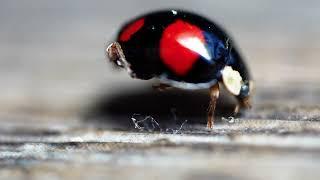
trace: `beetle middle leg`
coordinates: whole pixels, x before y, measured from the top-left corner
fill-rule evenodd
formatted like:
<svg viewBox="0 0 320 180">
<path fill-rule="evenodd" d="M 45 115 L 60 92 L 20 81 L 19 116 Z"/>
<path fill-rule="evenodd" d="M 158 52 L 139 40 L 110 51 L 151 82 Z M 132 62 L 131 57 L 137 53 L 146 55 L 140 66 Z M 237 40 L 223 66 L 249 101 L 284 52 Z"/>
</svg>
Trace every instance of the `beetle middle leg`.
<svg viewBox="0 0 320 180">
<path fill-rule="evenodd" d="M 152 86 L 153 89 L 158 91 L 162 91 L 161 92 L 166 90 L 172 88 L 170 85 L 161 83 L 160 84 L 156 84 Z"/>
<path fill-rule="evenodd" d="M 214 125 L 216 105 L 218 99 L 220 94 L 219 85 L 219 83 L 216 84 L 210 88 L 210 102 L 208 112 L 207 127 L 210 129 L 212 129 Z"/>
</svg>

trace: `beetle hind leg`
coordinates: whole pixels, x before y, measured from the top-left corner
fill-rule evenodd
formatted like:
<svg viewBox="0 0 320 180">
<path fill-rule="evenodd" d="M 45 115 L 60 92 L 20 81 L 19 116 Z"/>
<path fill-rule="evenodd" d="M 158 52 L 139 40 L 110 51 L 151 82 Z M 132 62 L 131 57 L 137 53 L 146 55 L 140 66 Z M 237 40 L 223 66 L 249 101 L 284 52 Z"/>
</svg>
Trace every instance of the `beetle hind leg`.
<svg viewBox="0 0 320 180">
<path fill-rule="evenodd" d="M 208 113 L 207 126 L 209 129 L 213 129 L 215 117 L 213 116 L 215 116 L 216 104 L 219 97 L 220 92 L 219 87 L 219 83 L 216 84 L 210 88 L 210 102 L 208 110 Z"/>
<path fill-rule="evenodd" d="M 156 84 L 152 86 L 153 89 L 161 92 L 169 89 L 172 88 L 170 85 L 161 83 L 160 84 Z"/>
</svg>

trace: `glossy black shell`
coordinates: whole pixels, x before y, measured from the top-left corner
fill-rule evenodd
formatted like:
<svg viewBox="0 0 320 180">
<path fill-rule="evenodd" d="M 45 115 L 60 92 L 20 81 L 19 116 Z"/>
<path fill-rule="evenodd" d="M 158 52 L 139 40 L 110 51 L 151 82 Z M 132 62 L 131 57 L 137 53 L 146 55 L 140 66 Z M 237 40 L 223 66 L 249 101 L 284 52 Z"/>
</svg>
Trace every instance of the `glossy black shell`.
<svg viewBox="0 0 320 180">
<path fill-rule="evenodd" d="M 144 15 L 132 20 L 124 25 L 118 36 L 118 40 L 123 50 L 127 61 L 131 64 L 131 68 L 138 78 L 143 79 L 149 79 L 155 77 L 164 77 L 172 81 L 180 82 L 184 82 L 192 84 L 203 84 L 211 82 L 215 80 L 221 80 L 221 70 L 226 66 L 230 66 L 239 72 L 246 84 L 250 79 L 250 75 L 245 64 L 231 38 L 222 28 L 215 23 L 201 16 L 188 12 L 177 10 L 165 10 Z M 210 60 L 214 63 L 207 63 L 208 60 L 200 56 L 198 61 L 193 66 L 191 70 L 184 76 L 179 76 L 168 68 L 163 62 L 159 53 L 160 48 L 159 43 L 163 33 L 167 26 L 180 19 L 186 21 L 198 27 L 203 31 L 205 38 L 205 45 L 208 51 L 212 55 Z M 141 18 L 146 19 L 143 27 L 133 34 L 129 41 L 121 42 L 120 36 L 124 29 L 130 24 Z"/>
</svg>

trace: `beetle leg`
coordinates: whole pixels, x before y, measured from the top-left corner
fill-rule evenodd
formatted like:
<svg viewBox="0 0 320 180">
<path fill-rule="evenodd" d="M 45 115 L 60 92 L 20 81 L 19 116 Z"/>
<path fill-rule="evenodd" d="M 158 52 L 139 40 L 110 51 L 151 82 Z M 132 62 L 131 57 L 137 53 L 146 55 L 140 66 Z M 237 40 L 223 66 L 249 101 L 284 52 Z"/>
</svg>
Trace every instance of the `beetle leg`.
<svg viewBox="0 0 320 180">
<path fill-rule="evenodd" d="M 235 108 L 234 113 L 234 115 L 237 115 L 241 110 L 242 109 L 251 109 L 252 107 L 251 96 L 253 95 L 249 95 L 253 93 L 254 89 L 254 83 L 253 81 L 249 81 L 249 93 L 251 93 L 246 96 L 248 97 L 243 98 L 239 98 L 238 96 L 238 103 Z"/>
<path fill-rule="evenodd" d="M 208 112 L 207 127 L 210 129 L 212 129 L 214 125 L 216 105 L 217 101 L 219 97 L 220 92 L 219 87 L 219 83 L 216 84 L 210 88 L 210 102 Z"/>
<path fill-rule="evenodd" d="M 240 99 L 237 101 L 239 101 L 235 108 L 234 113 L 236 116 L 240 111 L 240 110 L 244 108 L 245 109 L 250 109 L 252 108 L 252 104 L 250 98 L 251 97 L 247 97 L 247 98 Z"/>
<path fill-rule="evenodd" d="M 240 111 L 241 107 L 240 102 L 237 102 L 239 103 L 235 106 L 234 111 L 234 116 L 238 115 Z"/>
<path fill-rule="evenodd" d="M 166 90 L 170 88 L 171 88 L 171 86 L 166 84 L 160 83 L 161 84 L 156 84 L 152 86 L 154 90 L 161 91 L 161 92 Z"/>
</svg>

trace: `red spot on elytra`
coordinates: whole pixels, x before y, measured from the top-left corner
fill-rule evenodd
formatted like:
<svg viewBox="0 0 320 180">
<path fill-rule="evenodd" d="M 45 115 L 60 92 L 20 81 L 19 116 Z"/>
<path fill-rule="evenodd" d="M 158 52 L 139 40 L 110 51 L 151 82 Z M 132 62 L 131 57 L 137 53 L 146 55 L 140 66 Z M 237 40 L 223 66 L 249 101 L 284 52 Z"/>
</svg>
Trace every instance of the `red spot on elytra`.
<svg viewBox="0 0 320 180">
<path fill-rule="evenodd" d="M 198 27 L 182 20 L 178 20 L 168 26 L 164 31 L 162 37 L 160 41 L 160 55 L 163 61 L 168 67 L 170 69 L 178 75 L 182 76 L 187 74 L 191 70 L 193 66 L 199 58 L 199 54 L 193 51 L 190 47 L 186 46 L 186 43 L 192 46 L 192 42 L 196 41 L 200 43 L 204 43 L 205 39 L 201 29 Z"/>
<path fill-rule="evenodd" d="M 145 20 L 143 17 L 142 19 L 140 19 L 130 24 L 126 27 L 125 28 L 121 34 L 120 37 L 120 41 L 127 42 L 125 41 L 129 41 L 132 36 L 133 35 L 137 32 L 144 26 Z"/>
</svg>

